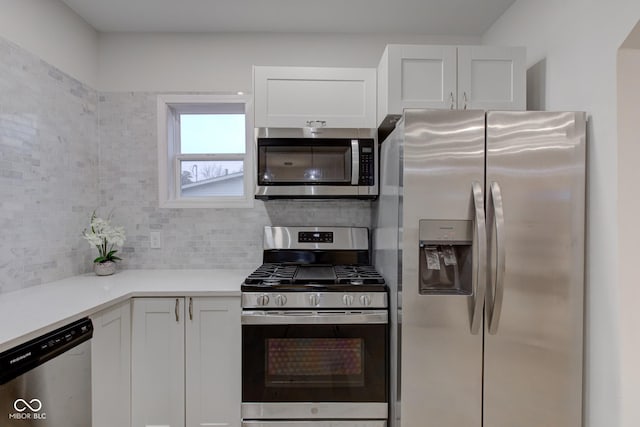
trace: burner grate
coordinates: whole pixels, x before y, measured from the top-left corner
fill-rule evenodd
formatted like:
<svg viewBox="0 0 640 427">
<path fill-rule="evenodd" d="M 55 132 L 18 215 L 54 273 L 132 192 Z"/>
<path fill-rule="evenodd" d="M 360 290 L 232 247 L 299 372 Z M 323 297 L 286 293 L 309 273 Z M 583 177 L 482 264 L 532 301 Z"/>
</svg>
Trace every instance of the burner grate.
<svg viewBox="0 0 640 427">
<path fill-rule="evenodd" d="M 369 265 L 353 265 L 315 266 L 288 264 L 266 263 L 261 266 L 246 278 L 245 284 L 262 286 L 266 287 L 284 285 L 311 286 L 321 284 L 328 286 L 349 284 L 353 285 L 384 284 L 384 280 L 374 267 Z M 305 270 L 304 267 L 310 267 Z"/>
<path fill-rule="evenodd" d="M 384 283 L 384 280 L 381 275 L 377 272 L 373 266 L 367 265 L 339 265 L 333 267 L 336 274 L 337 283 L 366 284 Z"/>
<path fill-rule="evenodd" d="M 270 264 L 263 264 L 246 278 L 245 283 L 250 284 L 262 284 L 267 285 L 284 284 L 288 284 L 292 283 L 297 267 L 296 265 Z"/>
</svg>

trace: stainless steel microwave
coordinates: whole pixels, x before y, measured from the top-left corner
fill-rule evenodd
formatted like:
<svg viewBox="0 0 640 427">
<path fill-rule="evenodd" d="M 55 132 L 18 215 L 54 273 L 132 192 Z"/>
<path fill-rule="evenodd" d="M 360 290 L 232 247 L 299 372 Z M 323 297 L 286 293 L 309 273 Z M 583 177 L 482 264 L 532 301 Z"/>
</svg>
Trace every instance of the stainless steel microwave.
<svg viewBox="0 0 640 427">
<path fill-rule="evenodd" d="M 257 184 L 255 197 L 259 199 L 282 198 L 349 198 L 372 199 L 378 196 L 378 147 L 375 129 L 300 128 L 257 128 L 256 132 L 257 150 Z"/>
</svg>

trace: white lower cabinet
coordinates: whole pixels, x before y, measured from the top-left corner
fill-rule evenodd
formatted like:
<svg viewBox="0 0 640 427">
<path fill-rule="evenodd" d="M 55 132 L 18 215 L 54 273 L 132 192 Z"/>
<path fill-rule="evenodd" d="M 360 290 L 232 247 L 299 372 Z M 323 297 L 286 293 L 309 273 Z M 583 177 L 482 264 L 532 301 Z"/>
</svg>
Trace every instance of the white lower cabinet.
<svg viewBox="0 0 640 427">
<path fill-rule="evenodd" d="M 240 354 L 241 344 L 241 306 L 239 298 L 231 297 L 217 297 L 213 298 L 188 298 L 192 303 L 193 320 L 186 330 L 186 418 L 187 426 L 222 426 L 239 427 L 241 415 L 241 358 Z"/>
<path fill-rule="evenodd" d="M 184 337 L 185 318 L 184 313 L 184 298 L 134 298 L 133 304 L 132 347 L 132 372 L 131 401 L 132 427 L 154 426 L 185 427 L 184 412 L 184 380 L 185 376 L 184 355 L 185 348 Z"/>
<path fill-rule="evenodd" d="M 129 427 L 131 422 L 130 416 L 131 400 L 130 390 L 131 378 L 130 362 L 131 352 L 131 307 L 128 301 L 92 316 L 91 317 L 94 328 L 93 338 L 91 342 L 92 366 L 92 427 Z"/>
<path fill-rule="evenodd" d="M 166 426 L 170 427 L 223 426 L 240 427 L 241 388 L 240 333 L 240 301 L 238 297 L 189 297 L 185 298 L 133 298 L 132 354 L 132 406 L 131 411 L 132 427 Z"/>
</svg>

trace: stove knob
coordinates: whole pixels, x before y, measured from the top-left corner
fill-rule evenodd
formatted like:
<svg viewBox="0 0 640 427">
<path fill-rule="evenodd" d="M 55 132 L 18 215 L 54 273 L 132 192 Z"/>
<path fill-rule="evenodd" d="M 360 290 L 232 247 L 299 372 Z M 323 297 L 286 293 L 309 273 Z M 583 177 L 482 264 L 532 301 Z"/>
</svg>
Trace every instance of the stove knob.
<svg viewBox="0 0 640 427">
<path fill-rule="evenodd" d="M 283 306 L 287 303 L 287 299 L 285 295 L 283 295 L 279 294 L 275 296 L 275 304 L 278 306 Z"/>
<path fill-rule="evenodd" d="M 262 294 L 257 297 L 257 305 L 260 306 L 267 306 L 269 303 L 269 296 L 265 294 Z"/>
<path fill-rule="evenodd" d="M 320 302 L 320 295 L 318 294 L 310 294 L 308 300 L 309 298 L 309 304 L 312 306 L 318 306 Z"/>
<path fill-rule="evenodd" d="M 352 295 L 345 294 L 342 299 L 345 306 L 350 306 L 353 304 L 354 300 L 354 296 Z"/>
<path fill-rule="evenodd" d="M 360 298 L 360 302 L 362 306 L 369 306 L 371 303 L 371 297 L 368 295 L 361 295 Z"/>
</svg>

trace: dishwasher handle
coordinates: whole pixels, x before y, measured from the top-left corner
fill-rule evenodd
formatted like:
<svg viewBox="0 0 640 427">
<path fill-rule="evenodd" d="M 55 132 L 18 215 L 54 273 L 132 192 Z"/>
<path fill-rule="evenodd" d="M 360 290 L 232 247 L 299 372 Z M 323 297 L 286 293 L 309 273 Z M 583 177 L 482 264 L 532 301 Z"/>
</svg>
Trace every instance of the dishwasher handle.
<svg viewBox="0 0 640 427">
<path fill-rule="evenodd" d="M 0 353 L 0 386 L 54 358 L 70 349 L 75 347 L 82 343 L 91 339 L 93 335 L 93 326 L 92 321 L 88 318 L 84 318 L 59 328 L 6 351 Z"/>
</svg>

